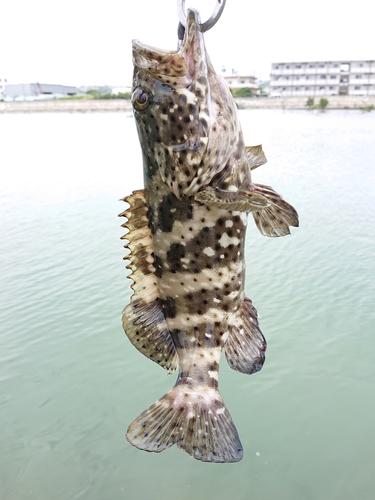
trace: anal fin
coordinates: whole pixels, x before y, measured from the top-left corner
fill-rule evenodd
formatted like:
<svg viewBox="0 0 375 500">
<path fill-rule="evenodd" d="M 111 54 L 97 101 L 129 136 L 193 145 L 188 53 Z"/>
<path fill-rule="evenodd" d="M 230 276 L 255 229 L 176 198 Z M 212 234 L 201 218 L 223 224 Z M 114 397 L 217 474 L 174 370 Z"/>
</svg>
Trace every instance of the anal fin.
<svg viewBox="0 0 375 500">
<path fill-rule="evenodd" d="M 265 360 L 265 353 L 267 345 L 266 341 L 259 327 L 257 312 L 249 298 L 245 297 L 243 303 L 242 307 L 237 313 L 233 322 L 229 324 L 229 334 L 224 347 L 226 358 L 230 367 L 235 370 L 242 373 L 249 374 L 255 373 L 261 369 Z"/>
<path fill-rule="evenodd" d="M 270 204 L 262 210 L 253 213 L 254 220 L 260 232 L 264 235 L 270 237 L 280 237 L 290 234 L 289 226 L 298 227 L 299 225 L 298 212 L 275 191 L 269 186 L 258 184 L 254 184 L 257 193 L 265 197 Z"/>
<path fill-rule="evenodd" d="M 131 286 L 133 293 L 130 303 L 124 308 L 122 320 L 124 330 L 132 344 L 144 355 L 159 364 L 170 372 L 176 369 L 178 362 L 176 349 L 167 326 L 159 295 L 159 289 L 154 264 L 152 235 L 148 223 L 148 208 L 144 190 L 137 190 L 123 200 L 131 206 L 119 215 L 128 218 L 127 222 L 122 226 L 128 229 L 128 233 L 121 238 L 129 242 L 124 246 L 131 252 L 124 259 L 131 261 L 126 267 L 133 272 L 128 277 L 134 281 Z"/>
</svg>

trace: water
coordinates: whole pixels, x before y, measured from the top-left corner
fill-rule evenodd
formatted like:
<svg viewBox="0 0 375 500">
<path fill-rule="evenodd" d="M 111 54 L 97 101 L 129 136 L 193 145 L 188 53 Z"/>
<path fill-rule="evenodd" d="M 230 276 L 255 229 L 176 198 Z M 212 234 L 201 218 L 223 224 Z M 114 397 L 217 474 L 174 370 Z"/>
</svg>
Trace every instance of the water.
<svg viewBox="0 0 375 500">
<path fill-rule="evenodd" d="M 54 114 L 0 115 L 0 219 L 1 223 L 0 378 L 0 496 L 1 500 L 130 499 L 248 499 L 253 500 L 372 499 L 375 491 L 375 373 L 375 309 L 373 303 L 375 288 L 375 114 L 343 111 L 318 112 L 261 110 L 239 112 L 248 144 L 263 143 L 269 162 L 254 172 L 254 181 L 271 185 L 299 210 L 301 227 L 282 239 L 265 239 L 251 223 L 247 239 L 247 291 L 261 315 L 261 326 L 269 345 L 264 370 L 250 377 L 231 371 L 222 358 L 219 387 L 237 426 L 244 448 L 245 458 L 237 464 L 202 464 L 174 447 L 160 454 L 148 454 L 131 447 L 124 438 L 128 423 L 174 385 L 175 375 L 170 376 L 131 347 L 121 328 L 120 314 L 130 295 L 124 265 L 119 214 L 126 206 L 117 200 L 142 185 L 141 158 L 133 119 L 126 114 Z"/>
</svg>

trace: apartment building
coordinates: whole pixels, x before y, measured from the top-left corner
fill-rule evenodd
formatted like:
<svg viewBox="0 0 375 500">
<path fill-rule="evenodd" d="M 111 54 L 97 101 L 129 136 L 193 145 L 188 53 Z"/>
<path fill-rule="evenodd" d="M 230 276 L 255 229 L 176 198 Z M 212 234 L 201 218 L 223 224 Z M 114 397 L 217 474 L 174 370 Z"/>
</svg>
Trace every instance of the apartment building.
<svg viewBox="0 0 375 500">
<path fill-rule="evenodd" d="M 293 96 L 309 96 L 356 95 L 360 96 L 375 95 L 375 60 L 369 61 L 344 61 L 328 61 L 277 63 L 272 64 L 270 79 L 270 97 Z"/>
</svg>

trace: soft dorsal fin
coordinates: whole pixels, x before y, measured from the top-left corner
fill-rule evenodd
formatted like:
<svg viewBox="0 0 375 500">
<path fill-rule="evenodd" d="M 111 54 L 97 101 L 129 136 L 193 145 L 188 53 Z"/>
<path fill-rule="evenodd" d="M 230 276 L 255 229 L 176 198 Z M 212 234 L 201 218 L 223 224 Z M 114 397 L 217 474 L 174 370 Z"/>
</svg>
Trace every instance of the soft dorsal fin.
<svg viewBox="0 0 375 500">
<path fill-rule="evenodd" d="M 248 164 L 251 170 L 252 170 L 266 163 L 267 159 L 263 151 L 262 146 L 263 145 L 258 145 L 254 146 L 247 146 L 246 149 L 248 161 Z"/>
</svg>

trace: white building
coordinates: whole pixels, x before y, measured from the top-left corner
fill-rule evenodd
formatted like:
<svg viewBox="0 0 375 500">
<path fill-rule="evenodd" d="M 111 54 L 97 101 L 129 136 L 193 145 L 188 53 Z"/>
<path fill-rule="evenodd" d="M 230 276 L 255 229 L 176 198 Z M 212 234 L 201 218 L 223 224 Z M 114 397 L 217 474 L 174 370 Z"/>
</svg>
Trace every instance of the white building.
<svg viewBox="0 0 375 500">
<path fill-rule="evenodd" d="M 227 75 L 223 76 L 229 88 L 239 89 L 240 88 L 249 88 L 255 91 L 259 88 L 258 87 L 255 82 L 256 78 L 253 76 L 246 76 L 234 75 L 235 74 L 228 76 Z"/>
<path fill-rule="evenodd" d="M 310 96 L 355 95 L 365 96 L 370 95 L 375 95 L 375 60 L 369 61 L 351 61 L 343 60 L 341 61 L 323 61 L 307 62 L 273 63 L 270 78 L 270 97 L 293 96 Z"/>
<path fill-rule="evenodd" d="M 81 92 L 76 87 L 70 86 L 51 84 L 29 83 L 23 84 L 5 84 L 3 93 L 5 98 L 8 100 L 28 100 L 51 99 L 77 95 Z"/>
<path fill-rule="evenodd" d="M 0 76 L 0 99 L 2 99 L 4 98 L 4 94 L 5 84 L 7 83 L 7 79 L 5 78 L 1 78 Z"/>
</svg>

